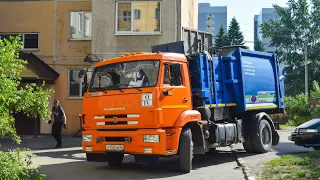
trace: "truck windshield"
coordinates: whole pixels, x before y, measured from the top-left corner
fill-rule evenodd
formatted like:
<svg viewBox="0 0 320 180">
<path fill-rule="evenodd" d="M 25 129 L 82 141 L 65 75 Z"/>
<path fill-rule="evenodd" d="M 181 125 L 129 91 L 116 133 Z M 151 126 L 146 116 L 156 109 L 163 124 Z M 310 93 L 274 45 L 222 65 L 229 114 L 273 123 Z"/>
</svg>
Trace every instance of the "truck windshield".
<svg viewBox="0 0 320 180">
<path fill-rule="evenodd" d="M 158 80 L 159 66 L 160 63 L 159 60 L 135 60 L 135 61 L 116 63 L 106 65 L 95 68 L 92 77 L 89 89 L 90 92 L 112 90 L 116 89 L 120 90 L 130 88 L 138 88 L 151 87 L 156 86 Z"/>
</svg>

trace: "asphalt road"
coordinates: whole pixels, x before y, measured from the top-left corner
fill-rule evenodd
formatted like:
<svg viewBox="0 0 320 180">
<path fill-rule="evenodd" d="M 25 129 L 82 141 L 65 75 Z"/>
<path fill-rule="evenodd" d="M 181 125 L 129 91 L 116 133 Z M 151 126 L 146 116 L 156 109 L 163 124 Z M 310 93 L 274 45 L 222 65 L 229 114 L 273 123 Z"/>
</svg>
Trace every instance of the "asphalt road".
<svg viewBox="0 0 320 180">
<path fill-rule="evenodd" d="M 237 164 L 234 156 L 231 152 L 231 148 L 221 148 L 215 153 L 196 157 L 194 161 L 194 169 L 188 174 L 183 174 L 178 171 L 179 163 L 178 158 L 167 158 L 161 159 L 161 164 L 154 166 L 150 166 L 135 164 L 132 155 L 125 156 L 124 162 L 120 168 L 111 168 L 105 163 L 86 162 L 85 155 L 81 150 L 81 138 L 64 137 L 64 148 L 60 149 L 51 149 L 55 145 L 52 137 L 41 137 L 34 139 L 23 139 L 21 147 L 28 147 L 34 150 L 36 156 L 34 159 L 34 165 L 39 167 L 41 172 L 47 175 L 49 180 L 72 179 L 80 180 L 85 179 L 119 179 L 124 180 L 128 179 L 132 180 L 155 179 L 163 179 L 186 180 L 190 179 L 211 180 L 219 179 L 224 180 L 243 180 L 244 176 L 241 169 Z M 265 162 L 285 154 L 305 152 L 311 151 L 311 149 L 301 148 L 288 141 L 287 137 L 291 132 L 284 130 L 280 130 L 280 141 L 279 145 L 275 146 L 271 152 L 264 154 L 250 154 L 244 152 L 242 145 L 237 145 L 234 148 L 240 151 L 240 155 L 246 162 L 249 166 L 253 175 L 259 177 L 259 173 Z M 1 149 L 13 148 L 15 146 L 6 139 L 1 139 L 0 144 L 4 145 Z"/>
<path fill-rule="evenodd" d="M 35 164 L 40 165 L 40 171 L 47 175 L 48 179 L 75 179 L 79 180 L 92 179 L 119 179 L 124 180 L 141 179 L 169 179 L 176 180 L 197 179 L 206 180 L 219 179 L 224 180 L 228 179 L 232 180 L 239 179 L 239 180 L 244 179 L 241 169 L 238 166 L 233 155 L 231 154 L 230 150 L 220 151 L 216 153 L 208 155 L 196 157 L 194 163 L 194 169 L 188 174 L 183 174 L 178 171 L 179 163 L 178 158 L 167 158 L 161 159 L 161 163 L 155 166 L 151 166 L 136 164 L 134 162 L 133 156 L 125 156 L 125 160 L 121 167 L 117 168 L 111 168 L 105 163 L 85 162 L 85 154 L 76 148 L 65 148 L 67 149 L 51 150 L 52 151 L 47 150 L 35 151 L 37 156 L 34 160 Z"/>
</svg>

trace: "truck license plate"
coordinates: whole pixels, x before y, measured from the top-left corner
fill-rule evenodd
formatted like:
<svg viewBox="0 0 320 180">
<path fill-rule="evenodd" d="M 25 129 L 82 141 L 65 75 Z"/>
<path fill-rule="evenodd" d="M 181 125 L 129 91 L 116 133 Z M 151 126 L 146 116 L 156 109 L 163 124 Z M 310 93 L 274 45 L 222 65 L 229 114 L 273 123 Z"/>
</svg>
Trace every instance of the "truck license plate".
<svg viewBox="0 0 320 180">
<path fill-rule="evenodd" d="M 106 150 L 111 151 L 123 151 L 124 149 L 124 145 L 106 145 Z"/>
</svg>

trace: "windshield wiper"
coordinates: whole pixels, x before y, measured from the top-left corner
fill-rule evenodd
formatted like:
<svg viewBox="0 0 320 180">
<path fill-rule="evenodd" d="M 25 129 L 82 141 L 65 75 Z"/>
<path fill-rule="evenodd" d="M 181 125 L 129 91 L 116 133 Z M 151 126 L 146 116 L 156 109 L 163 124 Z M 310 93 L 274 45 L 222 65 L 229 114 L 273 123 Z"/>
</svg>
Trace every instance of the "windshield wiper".
<svg viewBox="0 0 320 180">
<path fill-rule="evenodd" d="M 143 91 L 138 87 L 130 86 L 140 91 L 141 92 Z"/>
<path fill-rule="evenodd" d="M 121 84 L 119 85 L 121 86 L 128 87 L 132 88 L 131 87 L 136 89 L 140 91 L 141 92 L 143 91 L 138 87 L 132 86 Z"/>
<path fill-rule="evenodd" d="M 118 90 L 122 92 L 123 94 L 124 91 L 118 86 L 111 86 L 107 89 L 110 90 Z"/>
</svg>

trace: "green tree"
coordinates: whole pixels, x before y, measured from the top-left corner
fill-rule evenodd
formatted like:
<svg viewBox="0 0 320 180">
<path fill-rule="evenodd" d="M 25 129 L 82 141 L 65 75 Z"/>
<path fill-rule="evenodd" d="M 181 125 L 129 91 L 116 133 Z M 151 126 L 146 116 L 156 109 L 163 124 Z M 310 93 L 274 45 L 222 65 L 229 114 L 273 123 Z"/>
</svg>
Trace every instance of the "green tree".
<svg viewBox="0 0 320 180">
<path fill-rule="evenodd" d="M 265 50 L 265 49 L 262 43 L 258 38 L 254 43 L 254 49 L 255 51 L 259 51 L 264 52 Z"/>
<path fill-rule="evenodd" d="M 243 45 L 244 43 L 244 37 L 241 31 L 240 30 L 240 26 L 235 17 L 233 17 L 230 23 L 229 28 L 227 33 L 228 41 L 228 45 Z"/>
<path fill-rule="evenodd" d="M 50 117 L 50 112 L 48 106 L 48 99 L 50 95 L 53 91 L 44 89 L 44 84 L 38 86 L 35 84 L 28 84 L 22 87 L 21 82 L 20 73 L 25 69 L 26 61 L 19 59 L 19 50 L 22 46 L 19 36 L 14 38 L 12 37 L 9 39 L 0 40 L 0 108 L 0 137 L 7 135 L 11 136 L 17 143 L 20 143 L 20 139 L 16 132 L 14 125 L 14 119 L 13 115 L 18 112 L 23 112 L 29 116 L 36 118 L 41 118 L 41 119 Z"/>
<path fill-rule="evenodd" d="M 221 28 L 220 26 L 219 31 L 215 40 L 215 46 L 219 48 L 225 46 L 229 45 L 228 44 L 227 37 L 227 35 L 223 26 L 221 24 Z"/>
<path fill-rule="evenodd" d="M 280 19 L 278 20 L 270 20 L 261 25 L 262 33 L 265 38 L 271 38 L 271 46 L 277 47 L 277 54 L 281 62 L 288 64 L 284 71 L 286 75 L 286 81 L 285 86 L 287 95 L 295 95 L 304 91 L 304 82 L 305 84 L 304 76 L 305 74 L 304 65 L 305 45 L 307 44 L 308 50 L 307 56 L 309 61 L 312 62 L 308 65 L 309 69 L 309 80 L 309 89 L 312 89 L 312 81 L 320 81 L 320 65 L 318 60 L 320 51 L 320 0 L 311 0 L 309 5 L 307 0 L 288 0 L 288 8 L 284 8 L 274 4 L 273 6 Z"/>
</svg>

